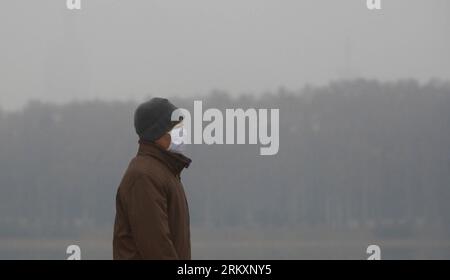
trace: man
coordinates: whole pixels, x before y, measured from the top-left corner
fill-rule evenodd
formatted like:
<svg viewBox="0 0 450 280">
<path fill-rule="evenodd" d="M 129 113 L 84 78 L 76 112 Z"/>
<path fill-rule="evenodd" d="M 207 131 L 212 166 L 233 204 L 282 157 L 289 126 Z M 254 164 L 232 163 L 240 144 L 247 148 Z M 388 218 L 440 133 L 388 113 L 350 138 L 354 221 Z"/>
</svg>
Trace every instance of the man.
<svg viewBox="0 0 450 280">
<path fill-rule="evenodd" d="M 175 126 L 181 124 L 181 119 L 175 122 L 171 120 L 172 114 L 177 108 L 166 99 L 160 98 L 154 98 L 142 104 L 135 110 L 134 123 L 136 132 L 139 136 L 139 147 L 137 155 L 132 159 L 118 188 L 116 199 L 116 212 L 113 243 L 113 258 L 118 260 L 125 259 L 191 259 L 189 217 L 188 206 L 180 176 L 181 171 L 189 166 L 191 160 L 177 151 L 173 151 L 174 144 L 170 132 Z"/>
</svg>

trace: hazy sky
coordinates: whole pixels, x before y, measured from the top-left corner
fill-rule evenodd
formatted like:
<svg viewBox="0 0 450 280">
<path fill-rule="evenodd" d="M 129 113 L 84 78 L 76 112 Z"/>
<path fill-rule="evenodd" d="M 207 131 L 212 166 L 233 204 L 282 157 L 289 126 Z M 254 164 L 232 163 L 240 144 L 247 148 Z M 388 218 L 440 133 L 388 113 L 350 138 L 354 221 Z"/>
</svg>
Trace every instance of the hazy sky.
<svg viewBox="0 0 450 280">
<path fill-rule="evenodd" d="M 450 78 L 450 0 L 382 0 L 383 11 L 368 11 L 364 0 L 166 0 L 82 0 L 82 11 L 68 11 L 63 0 L 2 0 L 0 6 L 0 106 L 6 109 L 17 109 L 30 99 L 38 99 L 65 102 L 75 99 L 141 99 L 149 95 L 171 96 L 184 94 L 188 95 L 208 93 L 212 89 L 222 89 L 234 94 L 245 93 L 259 93 L 283 87 L 298 89 L 307 84 L 320 85 L 339 78 L 363 77 L 390 80 L 401 78 L 416 78 L 423 82 L 434 77 L 444 79 Z"/>
</svg>

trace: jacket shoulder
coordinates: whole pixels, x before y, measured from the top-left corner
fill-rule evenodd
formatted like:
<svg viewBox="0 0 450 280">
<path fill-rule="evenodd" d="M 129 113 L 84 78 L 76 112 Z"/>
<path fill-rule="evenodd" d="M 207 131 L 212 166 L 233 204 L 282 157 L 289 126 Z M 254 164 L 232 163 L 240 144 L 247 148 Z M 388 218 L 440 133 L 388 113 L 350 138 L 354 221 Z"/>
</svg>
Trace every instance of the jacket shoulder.
<svg viewBox="0 0 450 280">
<path fill-rule="evenodd" d="M 150 180 L 157 188 L 165 184 L 167 180 L 167 172 L 159 161 L 151 156 L 146 156 L 138 155 L 132 159 L 119 186 L 119 192 L 120 190 L 124 191 L 132 187 L 135 183 L 137 181 L 144 178 L 150 179 Z"/>
</svg>

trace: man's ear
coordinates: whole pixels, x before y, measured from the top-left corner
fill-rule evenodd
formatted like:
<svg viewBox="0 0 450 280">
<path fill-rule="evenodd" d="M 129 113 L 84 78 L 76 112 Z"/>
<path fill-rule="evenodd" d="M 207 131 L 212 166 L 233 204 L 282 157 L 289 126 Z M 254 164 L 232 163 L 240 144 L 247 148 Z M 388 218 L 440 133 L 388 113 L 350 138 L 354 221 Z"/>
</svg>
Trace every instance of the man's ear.
<svg viewBox="0 0 450 280">
<path fill-rule="evenodd" d="M 170 133 L 167 132 L 159 138 L 160 139 L 155 140 L 155 144 L 156 144 L 162 148 L 162 149 L 167 150 L 169 148 L 171 141 L 171 137 Z"/>
</svg>

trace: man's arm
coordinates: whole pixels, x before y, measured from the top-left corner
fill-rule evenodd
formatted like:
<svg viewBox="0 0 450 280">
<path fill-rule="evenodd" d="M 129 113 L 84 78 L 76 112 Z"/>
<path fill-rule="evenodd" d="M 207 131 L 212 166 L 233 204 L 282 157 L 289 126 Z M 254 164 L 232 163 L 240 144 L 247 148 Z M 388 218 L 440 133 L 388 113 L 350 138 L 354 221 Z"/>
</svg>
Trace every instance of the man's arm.
<svg viewBox="0 0 450 280">
<path fill-rule="evenodd" d="M 135 181 L 127 196 L 127 212 L 133 237 L 136 243 L 137 248 L 140 254 L 143 259 L 179 259 L 172 241 L 168 222 L 167 205 L 167 201 L 165 193 L 161 190 L 161 186 L 157 186 L 148 176 L 142 176 Z"/>
</svg>

